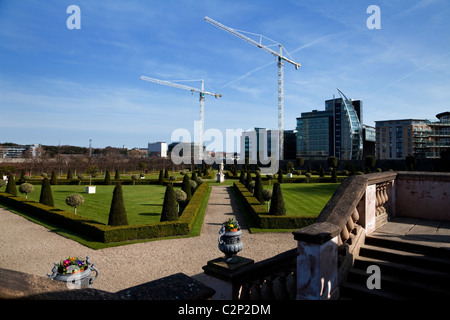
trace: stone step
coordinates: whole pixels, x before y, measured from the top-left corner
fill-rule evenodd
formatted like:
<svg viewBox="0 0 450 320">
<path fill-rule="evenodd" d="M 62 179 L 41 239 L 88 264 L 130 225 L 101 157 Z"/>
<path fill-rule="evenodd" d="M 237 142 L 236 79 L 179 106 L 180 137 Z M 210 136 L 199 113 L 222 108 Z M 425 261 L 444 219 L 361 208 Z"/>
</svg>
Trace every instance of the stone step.
<svg viewBox="0 0 450 320">
<path fill-rule="evenodd" d="M 367 281 L 372 282 L 369 278 L 372 274 L 368 273 L 364 270 L 355 268 L 350 271 L 347 277 L 347 281 L 344 286 L 345 287 L 349 285 L 352 286 L 356 285 L 359 287 L 365 287 L 367 290 L 366 295 L 371 294 L 381 296 L 386 298 L 405 299 L 416 299 L 418 298 L 426 300 L 433 299 L 442 299 L 443 297 L 450 298 L 450 293 L 448 287 L 440 288 L 425 282 L 419 281 L 412 281 L 407 278 L 400 277 L 396 275 L 387 274 L 381 270 L 380 281 L 380 287 L 378 288 L 369 289 L 367 285 Z"/>
<path fill-rule="evenodd" d="M 422 240 L 392 235 L 380 234 L 375 233 L 367 236 L 366 235 L 365 244 L 383 247 L 405 251 L 415 253 L 419 253 L 424 254 L 428 256 L 433 256 L 442 258 L 450 260 L 450 249 L 447 247 L 432 246 L 434 245 L 431 241 L 428 243 Z"/>
<path fill-rule="evenodd" d="M 435 299 L 450 298 L 450 255 L 448 250 L 432 246 L 408 239 L 391 235 L 371 235 L 366 238 L 365 244 L 361 248 L 352 268 L 348 273 L 346 281 L 341 287 L 341 293 L 342 299 L 362 299 L 369 298 L 401 300 L 406 299 Z M 367 268 L 373 264 L 380 268 L 381 289 L 368 289 L 367 280 L 373 273 L 367 273 Z"/>
<path fill-rule="evenodd" d="M 450 260 L 443 257 L 437 256 L 432 256 L 427 254 L 421 253 L 411 252 L 402 250 L 383 247 L 365 244 L 361 247 L 359 255 L 362 256 L 376 258 L 381 260 L 385 260 L 424 268 L 431 269 L 444 272 L 450 270 Z"/>
</svg>

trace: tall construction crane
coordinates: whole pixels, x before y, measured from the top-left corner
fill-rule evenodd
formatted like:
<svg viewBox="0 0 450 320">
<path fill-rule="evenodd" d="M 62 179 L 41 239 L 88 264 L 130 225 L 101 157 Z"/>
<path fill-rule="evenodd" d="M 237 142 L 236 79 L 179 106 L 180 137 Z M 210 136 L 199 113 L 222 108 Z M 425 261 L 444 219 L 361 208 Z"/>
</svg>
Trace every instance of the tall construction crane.
<svg viewBox="0 0 450 320">
<path fill-rule="evenodd" d="M 218 99 L 223 95 L 219 93 L 212 93 L 204 90 L 204 80 L 187 80 L 190 81 L 201 81 L 201 89 L 199 89 L 184 85 L 164 80 L 161 80 L 145 76 L 141 76 L 140 79 L 143 80 L 173 87 L 182 89 L 187 90 L 192 92 L 192 94 L 195 92 L 199 93 L 200 99 L 199 97 L 200 105 L 200 125 L 199 140 L 200 138 L 198 149 L 199 147 L 198 154 L 201 160 L 203 160 L 204 126 L 204 111 L 205 95 L 211 95 Z"/>
<path fill-rule="evenodd" d="M 226 26 L 206 16 L 204 20 L 246 41 L 274 55 L 278 60 L 278 119 L 279 141 L 279 159 L 283 161 L 284 143 L 284 71 L 283 69 L 284 61 L 288 62 L 294 65 L 297 71 L 301 64 L 290 59 L 284 56 L 282 52 L 283 48 L 282 44 L 278 43 L 279 51 L 277 52 L 266 46 L 262 44 L 263 35 L 257 35 L 261 38 L 259 42 L 252 39 L 242 34 L 236 30 Z"/>
</svg>

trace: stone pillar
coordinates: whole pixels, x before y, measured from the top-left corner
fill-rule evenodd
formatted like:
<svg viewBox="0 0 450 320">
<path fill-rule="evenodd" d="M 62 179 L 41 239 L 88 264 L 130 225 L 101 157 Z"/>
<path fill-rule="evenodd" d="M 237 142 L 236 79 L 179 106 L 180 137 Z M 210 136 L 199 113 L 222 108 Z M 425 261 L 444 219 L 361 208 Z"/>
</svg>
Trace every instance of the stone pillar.
<svg viewBox="0 0 450 320">
<path fill-rule="evenodd" d="M 376 184 L 366 186 L 366 191 L 363 199 L 358 206 L 358 211 L 360 214 L 359 224 L 366 230 L 366 235 L 374 231 L 376 227 Z"/>
<path fill-rule="evenodd" d="M 247 266 L 253 264 L 254 260 L 238 256 L 236 256 L 236 261 L 232 263 L 227 263 L 223 257 L 208 261 L 207 265 L 203 267 L 205 275 L 205 284 L 216 291 L 211 300 L 237 300 L 239 294 L 240 284 L 233 283 L 233 279 L 237 273 Z"/>
<path fill-rule="evenodd" d="M 326 222 L 314 224 L 294 232 L 295 238 L 298 242 L 297 273 L 297 300 L 330 300 L 339 298 L 338 275 L 338 240 L 339 228 L 329 223 Z"/>
</svg>

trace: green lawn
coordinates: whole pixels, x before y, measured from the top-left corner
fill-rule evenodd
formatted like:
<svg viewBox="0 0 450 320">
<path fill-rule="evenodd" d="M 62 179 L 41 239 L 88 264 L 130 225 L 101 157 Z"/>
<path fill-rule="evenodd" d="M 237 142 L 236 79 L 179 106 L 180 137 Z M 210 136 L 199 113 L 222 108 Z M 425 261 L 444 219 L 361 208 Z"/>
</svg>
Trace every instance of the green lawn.
<svg viewBox="0 0 450 320">
<path fill-rule="evenodd" d="M 129 225 L 133 225 L 159 222 L 166 187 L 159 185 L 123 185 L 122 187 Z M 67 205 L 65 202 L 66 197 L 73 193 L 79 193 L 84 197 L 85 201 L 83 205 L 77 208 L 77 215 L 90 218 L 96 221 L 107 224 L 109 212 L 113 194 L 114 185 L 107 186 L 103 185 L 96 186 L 96 194 L 85 194 L 85 185 L 52 185 L 52 192 L 56 208 L 62 209 L 73 213 L 73 208 Z M 28 195 L 28 199 L 38 202 L 40 194 L 41 186 L 36 184 L 34 192 Z"/>
<path fill-rule="evenodd" d="M 308 217 L 314 217 L 318 216 L 325 205 L 329 200 L 340 183 L 281 183 L 283 198 L 285 202 L 286 210 L 286 215 L 292 215 Z M 265 185 L 264 188 L 271 188 L 274 186 Z"/>
</svg>

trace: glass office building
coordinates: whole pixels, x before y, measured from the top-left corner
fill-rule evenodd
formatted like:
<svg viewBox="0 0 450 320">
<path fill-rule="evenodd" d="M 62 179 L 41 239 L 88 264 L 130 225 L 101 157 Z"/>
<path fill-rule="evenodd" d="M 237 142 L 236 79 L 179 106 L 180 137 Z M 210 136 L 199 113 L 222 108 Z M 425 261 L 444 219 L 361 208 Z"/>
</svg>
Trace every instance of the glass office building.
<svg viewBox="0 0 450 320">
<path fill-rule="evenodd" d="M 335 156 L 341 160 L 357 160 L 362 159 L 363 151 L 362 100 L 349 100 L 339 89 L 338 91 L 341 97 L 328 100 L 325 101 L 325 111 L 320 111 L 314 110 L 311 112 L 302 113 L 300 118 L 297 118 L 297 156 L 310 158 L 321 159 L 331 156 Z"/>
</svg>

